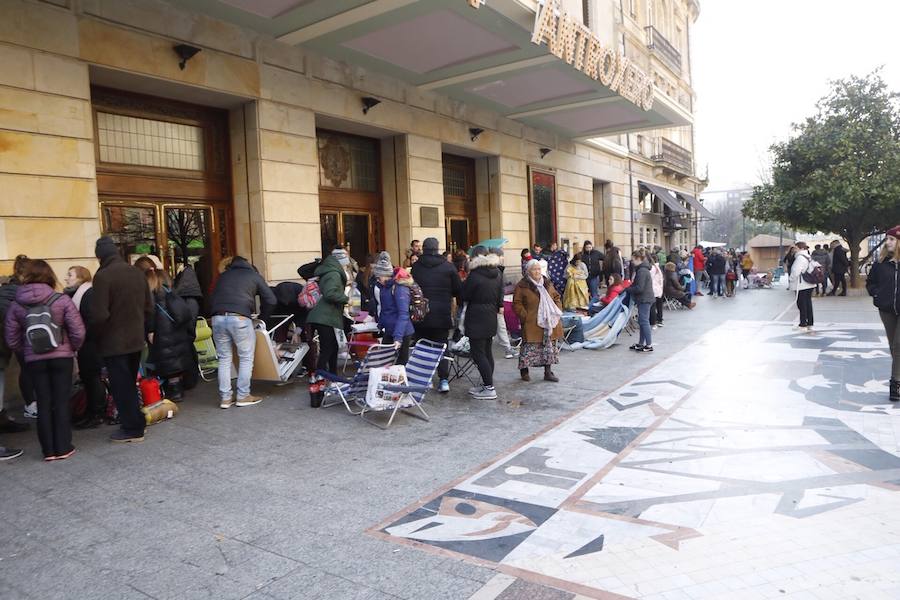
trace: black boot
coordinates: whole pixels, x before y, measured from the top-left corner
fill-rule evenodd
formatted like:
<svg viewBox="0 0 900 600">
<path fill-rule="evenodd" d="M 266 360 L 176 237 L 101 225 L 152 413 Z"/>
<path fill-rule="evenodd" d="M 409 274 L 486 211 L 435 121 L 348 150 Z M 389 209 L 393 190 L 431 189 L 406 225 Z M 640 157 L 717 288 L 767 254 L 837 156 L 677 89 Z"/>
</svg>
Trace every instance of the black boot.
<svg viewBox="0 0 900 600">
<path fill-rule="evenodd" d="M 889 383 L 890 394 L 889 397 L 890 401 L 895 402 L 900 402 L 900 380 L 891 379 Z"/>
<path fill-rule="evenodd" d="M 555 382 L 559 382 L 558 377 L 554 374 L 549 366 L 545 366 L 544 379 L 546 381 Z"/>
<path fill-rule="evenodd" d="M 522 368 L 524 369 L 520 369 L 520 376 L 523 381 L 530 381 L 530 377 L 529 370 L 528 368 Z"/>
</svg>

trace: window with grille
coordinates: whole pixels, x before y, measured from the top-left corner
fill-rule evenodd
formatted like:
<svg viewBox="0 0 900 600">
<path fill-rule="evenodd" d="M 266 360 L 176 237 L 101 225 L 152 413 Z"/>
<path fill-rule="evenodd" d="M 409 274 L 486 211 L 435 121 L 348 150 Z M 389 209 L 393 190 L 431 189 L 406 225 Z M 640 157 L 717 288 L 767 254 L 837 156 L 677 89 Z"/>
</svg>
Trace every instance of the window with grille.
<svg viewBox="0 0 900 600">
<path fill-rule="evenodd" d="M 465 172 L 460 169 L 455 169 L 445 165 L 443 168 L 443 183 L 445 196 L 462 197 L 466 197 L 466 179 Z"/>
<path fill-rule="evenodd" d="M 379 164 L 377 140 L 328 132 L 319 131 L 317 135 L 320 169 L 320 186 L 324 187 L 377 193 Z"/>
<path fill-rule="evenodd" d="M 197 126 L 103 112 L 97 112 L 99 156 L 101 162 L 200 171 L 204 169 L 204 156 L 203 129 Z"/>
</svg>

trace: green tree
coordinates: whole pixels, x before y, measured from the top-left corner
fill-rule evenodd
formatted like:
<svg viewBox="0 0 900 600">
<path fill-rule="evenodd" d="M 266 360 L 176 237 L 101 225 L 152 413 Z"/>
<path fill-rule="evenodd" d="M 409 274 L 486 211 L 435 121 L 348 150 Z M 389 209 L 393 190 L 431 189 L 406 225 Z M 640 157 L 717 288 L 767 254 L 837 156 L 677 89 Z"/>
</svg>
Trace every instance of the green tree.
<svg viewBox="0 0 900 600">
<path fill-rule="evenodd" d="M 771 181 L 755 188 L 753 196 L 743 209 L 745 215 L 758 220 L 775 221 L 804 232 L 828 232 L 837 234 L 849 245 L 851 262 L 851 286 L 857 285 L 860 242 L 870 235 L 883 232 L 900 221 L 900 114 L 897 94 L 890 91 L 877 70 L 865 76 L 833 81 L 830 92 L 818 102 L 816 115 L 793 127 L 795 136 L 770 148 L 773 156 Z"/>
</svg>

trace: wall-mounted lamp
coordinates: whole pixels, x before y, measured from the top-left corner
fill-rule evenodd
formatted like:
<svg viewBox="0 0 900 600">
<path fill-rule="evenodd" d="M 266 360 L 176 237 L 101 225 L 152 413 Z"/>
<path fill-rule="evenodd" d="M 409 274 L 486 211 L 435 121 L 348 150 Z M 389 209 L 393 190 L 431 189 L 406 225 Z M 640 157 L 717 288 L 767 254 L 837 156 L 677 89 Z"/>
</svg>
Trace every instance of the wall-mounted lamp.
<svg viewBox="0 0 900 600">
<path fill-rule="evenodd" d="M 179 68 L 184 71 L 187 61 L 189 60 L 202 50 L 200 48 L 185 44 L 178 44 L 173 47 L 174 52 L 182 59 L 179 63 Z"/>
<path fill-rule="evenodd" d="M 367 114 L 370 109 L 376 106 L 382 102 L 374 97 L 362 97 L 363 110 L 363 114 Z"/>
<path fill-rule="evenodd" d="M 542 159 L 548 154 L 552 151 L 552 149 L 544 147 L 539 149 L 540 156 Z"/>
<path fill-rule="evenodd" d="M 484 132 L 484 129 L 480 128 L 469 128 L 468 130 L 470 134 L 470 138 L 472 142 L 475 142 L 480 135 L 480 134 Z"/>
</svg>

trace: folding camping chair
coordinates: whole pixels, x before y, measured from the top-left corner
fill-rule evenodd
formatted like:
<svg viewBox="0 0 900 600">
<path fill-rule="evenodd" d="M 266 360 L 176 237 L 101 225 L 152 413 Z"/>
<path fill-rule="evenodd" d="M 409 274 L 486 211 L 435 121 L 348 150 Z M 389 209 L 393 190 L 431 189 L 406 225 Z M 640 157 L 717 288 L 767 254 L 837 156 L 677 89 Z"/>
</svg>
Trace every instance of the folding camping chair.
<svg viewBox="0 0 900 600">
<path fill-rule="evenodd" d="M 360 413 L 351 408 L 349 402 L 354 401 L 358 403 L 361 397 L 364 403 L 369 379 L 369 373 L 372 368 L 385 367 L 393 365 L 397 356 L 397 349 L 392 345 L 377 344 L 370 347 L 353 377 L 348 379 L 326 371 L 320 370 L 315 373 L 332 384 L 325 389 L 325 398 L 320 408 L 327 408 L 342 403 L 349 412 L 355 415 Z M 337 396 L 337 399 L 328 400 L 328 396 Z"/>
<path fill-rule="evenodd" d="M 277 330 L 281 327 L 286 326 L 292 321 L 294 315 L 272 315 L 282 319 L 270 329 L 266 329 L 265 322 L 257 321 L 255 330 L 256 340 L 254 352 L 253 371 L 252 376 L 253 380 L 280 383 L 288 382 L 301 363 L 309 348 L 308 344 L 304 343 L 295 344 L 290 342 L 276 343 L 274 338 Z M 238 364 L 237 352 L 233 352 L 234 365 Z"/>
<path fill-rule="evenodd" d="M 421 404 L 427 393 L 432 387 L 432 379 L 445 352 L 447 346 L 428 340 L 422 339 L 412 348 L 406 368 L 408 385 L 384 385 L 384 390 L 388 392 L 398 392 L 402 394 L 398 401 L 385 400 L 369 404 L 364 393 L 361 400 L 357 399 L 357 403 L 361 408 L 359 414 L 363 420 L 385 430 L 391 425 L 398 411 L 402 411 L 407 414 L 426 421 L 431 420 Z M 390 418 L 385 425 L 372 419 L 368 415 L 375 412 L 391 412 Z M 417 409 L 420 414 L 413 412 L 408 409 Z"/>
<path fill-rule="evenodd" d="M 623 304 L 619 308 L 614 318 L 611 322 L 608 330 L 602 337 L 585 342 L 583 347 L 587 349 L 605 349 L 611 347 L 617 340 L 618 336 L 625 327 L 630 321 L 633 314 L 636 314 L 636 307 Z"/>
<path fill-rule="evenodd" d="M 669 310 L 674 311 L 681 310 L 686 308 L 681 302 L 676 299 L 671 297 L 665 296 L 664 299 L 664 307 Z"/>
<path fill-rule="evenodd" d="M 457 342 L 451 343 L 447 349 L 448 361 L 450 361 L 450 382 L 465 377 L 474 387 L 478 383 L 472 378 L 472 373 L 476 366 L 470 352 L 469 338 L 464 336 Z"/>
<path fill-rule="evenodd" d="M 202 317 L 198 317 L 196 324 L 194 346 L 198 356 L 198 363 L 200 376 L 205 381 L 209 381 L 213 379 L 218 369 L 218 358 L 216 348 L 214 344 L 212 330 L 207 320 Z"/>
</svg>

